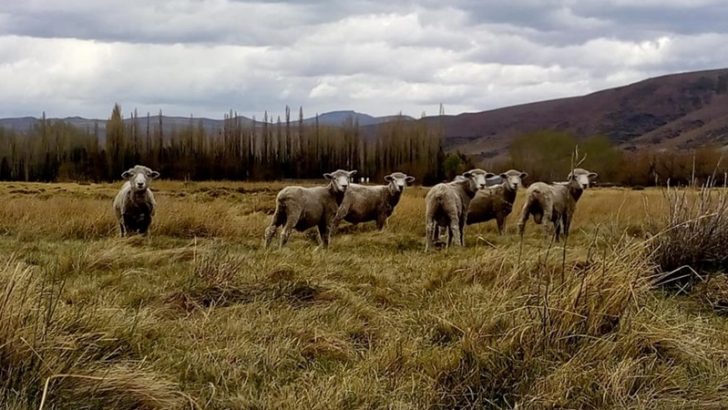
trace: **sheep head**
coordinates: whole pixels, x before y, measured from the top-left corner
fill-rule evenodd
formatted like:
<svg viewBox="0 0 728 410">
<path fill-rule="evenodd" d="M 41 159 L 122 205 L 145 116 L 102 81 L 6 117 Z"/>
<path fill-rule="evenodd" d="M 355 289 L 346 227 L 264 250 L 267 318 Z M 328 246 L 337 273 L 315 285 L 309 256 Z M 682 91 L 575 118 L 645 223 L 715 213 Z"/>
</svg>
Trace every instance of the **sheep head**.
<svg viewBox="0 0 728 410">
<path fill-rule="evenodd" d="M 528 175 L 527 173 L 511 169 L 499 175 L 503 182 L 504 186 L 508 189 L 512 191 L 518 190 L 519 186 L 523 186 L 523 181 Z"/>
<path fill-rule="evenodd" d="M 486 186 L 486 179 L 495 176 L 491 173 L 480 169 L 472 169 L 462 174 L 462 177 L 467 180 L 469 184 L 470 190 L 474 192 L 483 188 Z"/>
<path fill-rule="evenodd" d="M 598 174 L 587 170 L 582 168 L 576 168 L 571 172 L 570 172 L 567 178 L 569 183 L 573 183 L 577 184 L 580 189 L 584 190 L 589 188 L 590 184 L 594 182 L 598 176 Z"/>
<path fill-rule="evenodd" d="M 148 189 L 151 183 L 151 180 L 158 178 L 160 173 L 142 165 L 135 165 L 135 166 L 122 173 L 121 177 L 126 180 L 129 181 L 132 191 L 137 192 L 142 192 Z"/>
<path fill-rule="evenodd" d="M 352 177 L 358 172 L 356 170 L 348 171 L 339 169 L 331 173 L 326 173 L 323 175 L 325 179 L 329 180 L 333 187 L 334 191 L 342 193 L 346 191 L 351 182 Z"/>
<path fill-rule="evenodd" d="M 416 179 L 412 176 L 409 176 L 403 173 L 399 172 L 395 172 L 391 174 L 384 177 L 384 178 L 389 184 L 390 189 L 394 192 L 402 193 L 407 185 L 412 183 Z"/>
</svg>

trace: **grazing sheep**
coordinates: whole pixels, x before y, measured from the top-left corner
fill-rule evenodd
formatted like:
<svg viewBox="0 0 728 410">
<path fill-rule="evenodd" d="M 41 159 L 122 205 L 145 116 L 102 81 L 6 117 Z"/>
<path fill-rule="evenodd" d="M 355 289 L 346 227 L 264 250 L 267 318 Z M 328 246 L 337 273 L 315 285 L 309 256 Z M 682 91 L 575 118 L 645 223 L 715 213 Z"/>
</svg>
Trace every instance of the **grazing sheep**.
<svg viewBox="0 0 728 410">
<path fill-rule="evenodd" d="M 324 247 L 328 247 L 333 220 L 348 188 L 352 177 L 357 171 L 338 170 L 332 173 L 327 173 L 323 176 L 330 181 L 328 185 L 308 188 L 296 186 L 285 187 L 278 193 L 276 207 L 271 223 L 265 232 L 264 247 L 268 247 L 279 226 L 283 226 L 280 238 L 279 248 L 284 246 L 288 240 L 291 230 L 304 231 L 312 227 L 318 227 L 318 242 Z"/>
<path fill-rule="evenodd" d="M 564 236 L 568 237 L 571 221 L 578 201 L 584 190 L 588 188 L 591 182 L 597 178 L 598 174 L 581 168 L 575 168 L 568 176 L 567 182 L 559 182 L 550 185 L 542 182 L 536 182 L 529 186 L 526 195 L 526 199 L 518 226 L 520 235 L 523 236 L 526 222 L 531 214 L 536 224 L 541 224 L 543 220 L 552 222 L 556 241 L 560 241 L 560 234 L 563 227 Z"/>
<path fill-rule="evenodd" d="M 464 246 L 464 227 L 466 223 L 468 206 L 477 191 L 485 186 L 486 178 L 493 177 L 491 173 L 478 169 L 473 169 L 462 174 L 463 179 L 457 180 L 447 183 L 441 183 L 434 186 L 426 195 L 426 251 L 433 246 L 440 226 L 448 228 L 448 247 L 455 238 L 455 245 Z"/>
<path fill-rule="evenodd" d="M 499 176 L 502 183 L 479 190 L 469 205 L 467 220 L 467 225 L 488 221 L 492 219 L 496 219 L 499 234 L 503 234 L 506 217 L 511 213 L 518 189 L 522 184 L 522 180 L 527 177 L 527 173 L 511 169 Z"/>
<path fill-rule="evenodd" d="M 122 173 L 121 177 L 126 180 L 113 201 L 113 207 L 120 226 L 120 234 L 122 238 L 132 232 L 137 232 L 143 235 L 148 234 L 148 229 L 155 212 L 156 204 L 153 193 L 149 188 L 151 180 L 158 178 L 160 173 L 145 166 L 137 165 Z"/>
<path fill-rule="evenodd" d="M 334 219 L 333 225 L 336 230 L 342 219 L 354 224 L 371 221 L 376 221 L 377 229 L 382 231 L 388 218 L 392 213 L 407 185 L 412 183 L 416 179 L 401 172 L 396 172 L 384 177 L 388 185 L 368 186 L 356 184 L 351 184 L 348 189 Z"/>
</svg>

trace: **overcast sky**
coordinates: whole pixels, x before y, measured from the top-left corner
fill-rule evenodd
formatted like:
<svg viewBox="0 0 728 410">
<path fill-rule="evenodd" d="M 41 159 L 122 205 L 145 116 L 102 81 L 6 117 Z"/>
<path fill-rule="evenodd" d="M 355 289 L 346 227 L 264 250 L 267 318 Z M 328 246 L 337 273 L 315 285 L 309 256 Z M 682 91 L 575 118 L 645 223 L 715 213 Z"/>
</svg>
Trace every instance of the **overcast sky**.
<svg viewBox="0 0 728 410">
<path fill-rule="evenodd" d="M 51 117 L 76 115 L 107 118 L 114 102 L 120 102 L 125 115 L 136 107 L 140 113 L 164 111 L 168 115 L 220 117 L 231 108 L 246 116 L 283 112 L 284 105 L 303 106 L 305 115 L 347 108 L 380 116 L 400 112 L 410 115 L 436 114 L 441 102 L 447 114 L 490 109 L 514 104 L 582 94 L 663 74 L 728 66 L 728 3 L 723 0 L 529 0 L 491 1 L 480 0 L 424 1 L 358 0 L 336 1 L 133 0 L 121 1 L 77 0 L 0 0 L 0 117 L 38 115 L 44 110 Z"/>
</svg>

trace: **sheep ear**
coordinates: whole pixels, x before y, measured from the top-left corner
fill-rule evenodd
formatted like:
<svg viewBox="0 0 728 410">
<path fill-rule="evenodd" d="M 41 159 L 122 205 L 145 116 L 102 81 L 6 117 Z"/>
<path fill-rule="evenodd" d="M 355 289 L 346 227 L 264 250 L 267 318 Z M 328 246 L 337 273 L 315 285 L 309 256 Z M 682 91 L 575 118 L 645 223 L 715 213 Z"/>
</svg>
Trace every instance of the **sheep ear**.
<svg viewBox="0 0 728 410">
<path fill-rule="evenodd" d="M 588 174 L 588 178 L 593 180 L 594 179 L 595 179 L 599 176 L 597 175 L 599 174 L 592 172 Z"/>
<path fill-rule="evenodd" d="M 411 183 L 415 181 L 415 177 L 411 176 L 407 176 L 406 178 L 406 182 L 409 183 Z"/>
<path fill-rule="evenodd" d="M 503 173 L 498 176 L 503 179 L 507 179 L 508 175 L 507 177 L 507 174 Z"/>
<path fill-rule="evenodd" d="M 488 172 L 486 172 L 485 177 L 486 179 L 495 177 L 496 175 L 492 173 Z"/>
<path fill-rule="evenodd" d="M 159 177 L 160 175 L 160 173 L 156 171 L 151 171 L 149 175 L 150 178 L 155 179 Z"/>
<path fill-rule="evenodd" d="M 393 178 L 391 175 L 386 175 L 384 178 L 385 181 L 390 182 L 394 179 Z"/>
<path fill-rule="evenodd" d="M 350 177 L 356 174 L 357 174 L 358 171 L 357 170 L 353 170 L 349 172 L 349 175 Z"/>
<path fill-rule="evenodd" d="M 525 172 L 521 172 L 520 178 L 523 179 L 527 178 L 528 176 L 529 175 Z"/>
<path fill-rule="evenodd" d="M 323 174 L 324 178 L 328 180 L 334 179 L 333 178 L 333 177 L 330 173 L 327 173 Z"/>
<path fill-rule="evenodd" d="M 134 173 L 130 170 L 127 170 L 122 173 L 121 176 L 124 179 L 129 179 L 133 174 Z"/>
<path fill-rule="evenodd" d="M 463 177 L 468 179 L 472 177 L 473 174 L 469 171 L 468 171 L 462 174 Z"/>
</svg>

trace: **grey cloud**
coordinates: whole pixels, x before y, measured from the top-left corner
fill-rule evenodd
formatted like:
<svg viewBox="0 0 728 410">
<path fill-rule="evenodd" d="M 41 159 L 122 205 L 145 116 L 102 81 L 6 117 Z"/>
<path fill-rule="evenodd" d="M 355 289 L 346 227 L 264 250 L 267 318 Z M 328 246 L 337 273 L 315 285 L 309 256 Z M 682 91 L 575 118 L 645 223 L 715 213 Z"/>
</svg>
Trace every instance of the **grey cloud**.
<svg viewBox="0 0 728 410">
<path fill-rule="evenodd" d="M 417 117 L 423 111 L 435 113 L 440 102 L 446 104 L 446 112 L 477 111 L 506 105 L 586 93 L 659 74 L 728 65 L 728 34 L 724 25 L 728 6 L 704 0 L 701 7 L 690 7 L 676 0 L 646 0 L 639 3 L 622 0 L 579 0 L 512 0 L 508 2 L 475 0 L 386 2 L 382 0 L 324 1 L 163 1 L 133 0 L 124 4 L 88 0 L 0 2 L 0 96 L 0 116 L 36 114 L 44 109 L 53 115 L 107 116 L 114 102 L 120 102 L 125 109 L 155 112 L 160 108 L 171 114 L 220 117 L 231 108 L 248 115 L 303 105 L 307 114 L 338 109 L 354 109 L 382 116 L 400 111 Z"/>
</svg>

